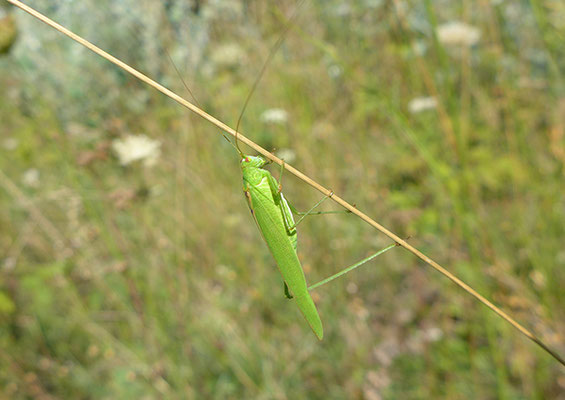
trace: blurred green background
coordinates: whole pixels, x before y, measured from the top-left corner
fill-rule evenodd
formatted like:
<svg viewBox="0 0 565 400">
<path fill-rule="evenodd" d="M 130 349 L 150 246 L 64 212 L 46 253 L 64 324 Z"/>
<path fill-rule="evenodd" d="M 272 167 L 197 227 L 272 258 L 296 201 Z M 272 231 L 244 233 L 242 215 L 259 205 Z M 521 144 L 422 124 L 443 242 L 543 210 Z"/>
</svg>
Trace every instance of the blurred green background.
<svg viewBox="0 0 565 400">
<path fill-rule="evenodd" d="M 284 298 L 281 277 L 249 213 L 242 191 L 237 155 L 216 128 L 30 16 L 3 4 L 0 32 L 0 258 L 0 397 L 16 399 L 90 398 L 255 399 L 565 399 L 565 369 L 503 321 L 406 251 L 396 248 L 358 270 L 313 293 L 325 327 L 325 339 L 319 343 L 292 302 Z M 565 3 L 559 0 L 503 1 L 306 1 L 254 94 L 241 125 L 242 132 L 320 182 L 431 256 L 519 320 L 563 354 L 565 329 L 565 46 Z M 282 33 L 296 2 L 143 0 L 60 2 L 29 0 L 30 5 L 189 99 L 168 53 L 202 108 L 232 126 L 272 46 Z M 316 282 L 391 242 L 353 216 L 327 216 L 308 219 L 299 228 L 299 254 L 309 282 Z M 288 173 L 284 179 L 285 194 L 300 209 L 308 209 L 321 195 Z"/>
</svg>

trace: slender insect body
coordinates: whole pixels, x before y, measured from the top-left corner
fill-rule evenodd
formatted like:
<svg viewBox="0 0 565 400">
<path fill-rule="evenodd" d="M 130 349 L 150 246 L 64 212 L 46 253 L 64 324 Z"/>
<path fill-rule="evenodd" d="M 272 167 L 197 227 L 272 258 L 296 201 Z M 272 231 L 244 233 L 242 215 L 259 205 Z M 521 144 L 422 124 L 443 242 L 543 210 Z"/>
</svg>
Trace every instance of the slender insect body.
<svg viewBox="0 0 565 400">
<path fill-rule="evenodd" d="M 267 170 L 261 168 L 267 163 L 263 158 L 242 155 L 241 166 L 243 177 L 243 187 L 249 207 L 263 237 L 274 258 L 286 284 L 290 290 L 298 307 L 314 332 L 319 339 L 323 339 L 323 326 L 315 305 L 309 293 L 304 273 L 296 252 L 297 244 L 297 234 L 292 213 L 287 201 L 279 190 L 279 184 Z"/>
</svg>

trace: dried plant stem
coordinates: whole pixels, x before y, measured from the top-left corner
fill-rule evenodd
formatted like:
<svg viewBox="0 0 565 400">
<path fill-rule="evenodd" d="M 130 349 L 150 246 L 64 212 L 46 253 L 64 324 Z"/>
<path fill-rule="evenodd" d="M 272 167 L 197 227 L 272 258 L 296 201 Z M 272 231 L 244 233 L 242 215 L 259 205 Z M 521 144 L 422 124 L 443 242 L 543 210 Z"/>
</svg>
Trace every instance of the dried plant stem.
<svg viewBox="0 0 565 400">
<path fill-rule="evenodd" d="M 443 267 L 398 236 L 381 225 L 337 195 L 330 189 L 326 188 L 290 165 L 285 162 L 285 170 L 291 173 L 323 194 L 327 196 L 352 213 L 393 240 L 400 246 L 412 253 L 453 282 L 486 306 L 539 346 L 558 361 L 565 367 L 565 360 L 558 354 L 547 346 L 535 335 L 465 283 Z M 6 0 L 91 50 L 164 94 L 218 127 L 225 132 L 235 137 L 236 131 L 217 119 L 168 89 L 101 49 L 79 36 L 53 21 L 37 11 L 17 0 Z M 276 163 L 282 165 L 283 161 L 237 131 L 237 139 L 244 143 L 262 155 Z"/>
</svg>

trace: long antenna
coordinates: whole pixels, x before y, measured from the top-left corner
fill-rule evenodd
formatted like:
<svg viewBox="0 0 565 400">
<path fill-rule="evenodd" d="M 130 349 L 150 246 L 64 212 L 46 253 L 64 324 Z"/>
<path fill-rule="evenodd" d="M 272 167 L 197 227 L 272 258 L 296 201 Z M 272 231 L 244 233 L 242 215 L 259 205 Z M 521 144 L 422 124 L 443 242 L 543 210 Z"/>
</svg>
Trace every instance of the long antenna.
<svg viewBox="0 0 565 400">
<path fill-rule="evenodd" d="M 301 0 L 300 2 L 293 11 L 283 31 L 278 38 L 274 45 L 271 49 L 252 87 L 247 96 L 237 121 L 236 126 L 236 130 L 235 141 L 237 149 L 239 149 L 238 142 L 238 136 L 239 128 L 240 124 L 249 102 L 251 98 L 263 76 L 267 68 L 284 41 L 288 32 L 297 16 L 300 9 L 305 2 L 305 0 Z"/>
<path fill-rule="evenodd" d="M 177 74 L 181 80 L 185 88 L 198 106 L 198 107 L 202 108 L 202 107 L 196 98 L 192 91 L 187 84 L 181 74 L 174 61 L 169 53 L 166 48 L 164 50 L 167 55 Z"/>
<path fill-rule="evenodd" d="M 565 367 L 565 360 L 558 353 L 551 349 L 533 333 L 527 329 L 460 279 L 429 257 L 349 203 L 335 194 L 332 190 L 325 187 L 287 163 L 284 163 L 286 170 L 321 193 L 329 197 L 335 202 L 345 208 L 419 258 L 427 264 L 446 277 L 502 318 L 508 323 L 550 355 Z M 283 161 L 251 140 L 173 92 L 125 63 L 60 25 L 18 0 L 6 0 L 9 2 L 86 47 L 95 53 L 116 65 L 210 122 L 234 137 L 238 136 L 241 141 L 278 165 L 282 165 Z"/>
</svg>

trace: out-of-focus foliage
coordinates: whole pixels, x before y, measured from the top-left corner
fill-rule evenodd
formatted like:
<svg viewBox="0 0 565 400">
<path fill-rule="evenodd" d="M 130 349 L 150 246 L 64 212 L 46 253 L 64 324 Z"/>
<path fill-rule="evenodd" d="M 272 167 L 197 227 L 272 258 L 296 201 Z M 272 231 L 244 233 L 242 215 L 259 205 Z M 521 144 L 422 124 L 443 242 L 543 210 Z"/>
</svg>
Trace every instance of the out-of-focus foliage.
<svg viewBox="0 0 565 400">
<path fill-rule="evenodd" d="M 447 280 L 399 248 L 314 293 L 327 335 L 318 343 L 294 305 L 284 298 L 282 281 L 244 203 L 236 154 L 214 127 L 28 15 L 7 8 L 17 27 L 17 41 L 0 60 L 0 388 L 6 398 L 138 398 L 291 399 L 564 398 L 565 378 L 562 366 Z M 277 150 L 297 166 L 430 255 L 537 333 L 563 354 L 565 327 L 565 89 L 565 7 L 563 1 L 332 1 L 306 1 L 250 102 L 240 129 L 266 148 Z M 268 53 L 283 30 L 295 2 L 142 0 L 59 2 L 36 0 L 29 3 L 64 25 L 190 99 L 168 56 L 172 58 L 200 106 L 233 126 Z M 351 216 L 314 217 L 300 225 L 299 254 L 309 281 L 314 283 L 389 243 L 387 239 Z M 288 198 L 301 210 L 310 207 L 320 196 L 288 174 L 283 185 Z"/>
</svg>

